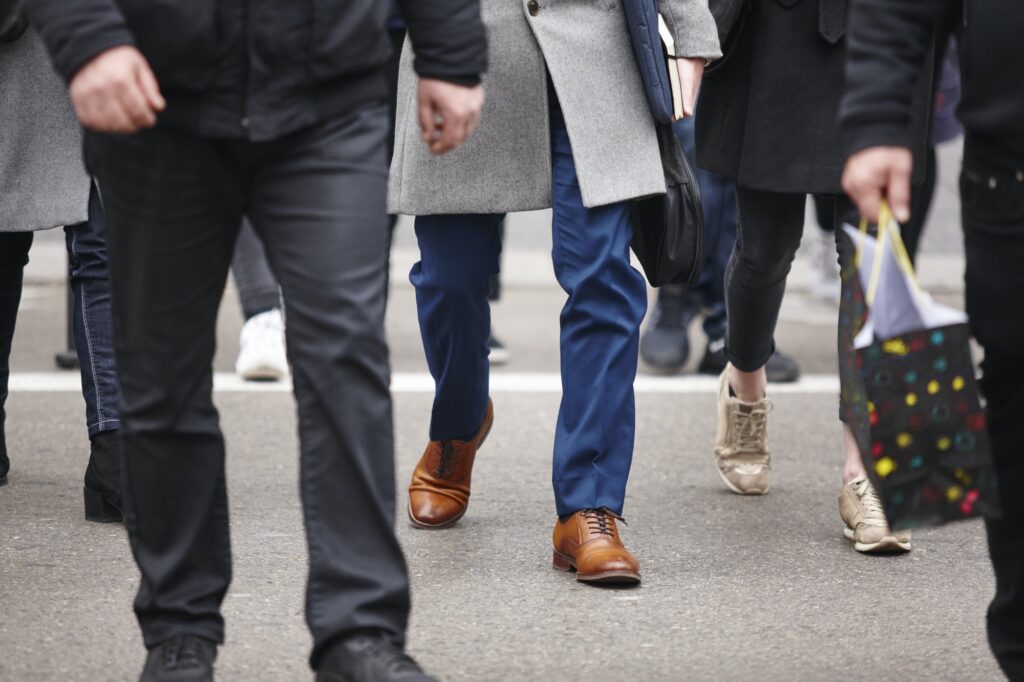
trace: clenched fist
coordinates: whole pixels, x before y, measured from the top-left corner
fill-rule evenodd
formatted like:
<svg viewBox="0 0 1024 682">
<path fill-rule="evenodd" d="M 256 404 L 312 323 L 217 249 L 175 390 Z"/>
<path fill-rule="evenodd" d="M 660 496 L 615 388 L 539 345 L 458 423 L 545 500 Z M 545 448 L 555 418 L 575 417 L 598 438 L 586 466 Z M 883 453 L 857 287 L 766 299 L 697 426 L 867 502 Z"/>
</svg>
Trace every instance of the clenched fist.
<svg viewBox="0 0 1024 682">
<path fill-rule="evenodd" d="M 422 140 L 426 143 L 433 154 L 439 155 L 451 151 L 468 139 L 477 125 L 484 101 L 484 92 L 482 86 L 464 86 L 434 79 L 421 78 L 418 85 L 418 96 L 419 118 Z"/>
<path fill-rule="evenodd" d="M 905 223 L 910 219 L 911 179 L 913 160 L 911 151 L 905 147 L 879 146 L 867 148 L 855 153 L 848 158 L 842 176 L 842 187 L 857 206 L 861 216 L 873 222 L 877 221 L 882 199 L 887 201 L 898 222 Z"/>
<path fill-rule="evenodd" d="M 136 48 L 129 46 L 120 46 L 108 50 L 98 55 L 79 70 L 70 83 L 69 92 L 78 117 L 84 127 L 101 132 L 122 133 L 133 133 L 155 125 L 157 113 L 163 110 L 166 104 L 154 75 L 147 61 Z"/>
</svg>

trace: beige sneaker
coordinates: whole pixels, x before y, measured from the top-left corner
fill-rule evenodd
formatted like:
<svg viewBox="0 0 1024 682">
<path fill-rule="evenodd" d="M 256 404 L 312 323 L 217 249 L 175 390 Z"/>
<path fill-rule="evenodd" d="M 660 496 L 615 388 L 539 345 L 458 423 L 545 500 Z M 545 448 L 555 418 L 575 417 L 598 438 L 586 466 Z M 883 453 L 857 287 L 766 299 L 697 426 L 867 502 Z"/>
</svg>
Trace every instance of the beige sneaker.
<svg viewBox="0 0 1024 682">
<path fill-rule="evenodd" d="M 768 492 L 770 485 L 771 458 L 767 440 L 767 417 L 772 408 L 772 402 L 766 398 L 754 403 L 746 403 L 730 395 L 728 368 L 721 375 L 718 401 L 718 424 L 715 448 L 715 456 L 719 472 L 729 489 L 738 494 L 761 495 Z"/>
<path fill-rule="evenodd" d="M 839 512 L 845 524 L 844 535 L 854 542 L 854 547 L 857 551 L 867 553 L 889 553 L 911 551 L 911 533 L 907 531 L 892 532 L 889 527 L 880 501 L 874 488 L 866 476 L 860 476 L 844 486 L 838 498 Z"/>
</svg>

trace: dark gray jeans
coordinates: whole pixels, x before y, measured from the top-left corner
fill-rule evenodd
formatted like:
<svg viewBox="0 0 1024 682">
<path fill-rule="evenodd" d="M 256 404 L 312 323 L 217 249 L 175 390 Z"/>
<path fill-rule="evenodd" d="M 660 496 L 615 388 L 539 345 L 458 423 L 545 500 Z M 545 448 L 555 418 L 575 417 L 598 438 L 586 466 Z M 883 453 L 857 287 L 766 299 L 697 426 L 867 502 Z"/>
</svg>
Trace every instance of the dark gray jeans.
<svg viewBox="0 0 1024 682">
<path fill-rule="evenodd" d="M 300 439 L 300 484 L 309 551 L 306 617 L 314 638 L 313 665 L 333 639 L 361 630 L 380 630 L 399 644 L 404 639 L 409 603 L 406 564 L 393 530 L 395 504 L 392 417 L 384 323 L 387 230 L 385 141 L 388 129 L 386 108 L 380 105 L 267 143 L 208 139 L 157 128 L 134 136 L 88 134 L 85 156 L 104 189 L 114 307 L 115 345 L 122 390 L 123 468 L 126 528 L 142 578 L 135 606 L 147 647 L 183 633 L 223 641 L 221 603 L 232 576 L 224 444 L 212 398 L 212 367 L 217 312 L 242 217 L 247 215 L 264 245 L 287 306 L 287 350 L 293 369 Z"/>
</svg>

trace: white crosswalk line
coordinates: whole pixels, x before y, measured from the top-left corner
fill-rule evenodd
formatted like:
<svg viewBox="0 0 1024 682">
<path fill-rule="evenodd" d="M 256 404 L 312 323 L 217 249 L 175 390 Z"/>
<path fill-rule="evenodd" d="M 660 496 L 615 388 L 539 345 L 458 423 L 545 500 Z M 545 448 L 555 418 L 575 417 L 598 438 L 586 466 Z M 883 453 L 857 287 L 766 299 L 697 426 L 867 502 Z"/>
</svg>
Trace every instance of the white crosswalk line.
<svg viewBox="0 0 1024 682">
<path fill-rule="evenodd" d="M 637 377 L 634 388 L 638 394 L 715 394 L 718 386 L 717 378 L 704 376 L 657 377 L 642 375 Z M 516 373 L 496 372 L 491 374 L 491 393 L 557 393 L 561 391 L 561 381 L 558 373 Z M 76 372 L 27 372 L 10 374 L 10 392 L 80 392 L 80 378 Z M 215 392 L 236 393 L 291 392 L 290 381 L 275 382 L 247 382 L 231 372 L 218 372 L 214 378 Z M 770 390 L 772 394 L 790 393 L 805 394 L 836 394 L 839 389 L 838 377 L 834 375 L 809 375 L 792 384 L 772 384 Z M 434 389 L 433 379 L 426 373 L 395 373 L 392 378 L 392 392 L 400 394 L 431 394 Z"/>
</svg>

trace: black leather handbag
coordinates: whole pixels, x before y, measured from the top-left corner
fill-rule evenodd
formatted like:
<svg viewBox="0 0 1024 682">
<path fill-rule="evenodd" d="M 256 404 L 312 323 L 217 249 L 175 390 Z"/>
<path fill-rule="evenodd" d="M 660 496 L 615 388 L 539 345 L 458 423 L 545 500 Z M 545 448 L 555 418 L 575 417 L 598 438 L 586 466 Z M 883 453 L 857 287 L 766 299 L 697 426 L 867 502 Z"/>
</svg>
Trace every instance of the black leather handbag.
<svg viewBox="0 0 1024 682">
<path fill-rule="evenodd" d="M 633 231 L 632 248 L 641 264 L 651 286 L 658 287 L 670 284 L 693 284 L 699 278 L 704 262 L 704 220 L 700 194 L 694 173 L 687 162 L 671 125 L 657 123 L 656 127 L 667 189 L 666 193 L 635 200 L 633 204 Z"/>
<path fill-rule="evenodd" d="M 20 4 L 19 0 L 0 0 L 0 43 L 7 43 L 12 42 L 22 35 L 27 27 L 27 23 L 23 15 L 20 10 Z"/>
</svg>

